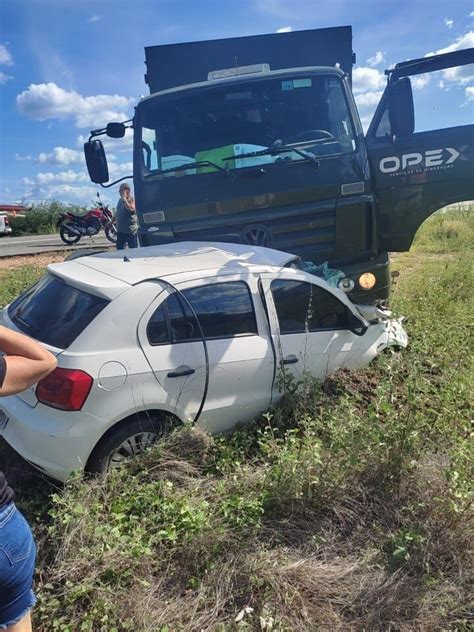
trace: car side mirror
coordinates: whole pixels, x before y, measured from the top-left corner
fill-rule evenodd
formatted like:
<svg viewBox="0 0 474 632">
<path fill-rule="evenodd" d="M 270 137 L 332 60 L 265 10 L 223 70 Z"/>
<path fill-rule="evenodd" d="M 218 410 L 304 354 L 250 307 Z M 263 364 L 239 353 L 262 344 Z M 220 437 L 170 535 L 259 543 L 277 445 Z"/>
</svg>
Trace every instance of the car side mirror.
<svg viewBox="0 0 474 632">
<path fill-rule="evenodd" d="M 106 133 L 109 137 L 114 138 L 124 138 L 126 129 L 124 123 L 115 122 L 107 123 L 106 129 Z"/>
<path fill-rule="evenodd" d="M 347 315 L 348 321 L 348 327 L 351 332 L 358 336 L 363 336 L 367 332 L 368 328 L 366 323 L 361 319 L 356 316 L 353 312 L 348 309 Z"/>
<path fill-rule="evenodd" d="M 415 127 L 414 106 L 411 82 L 407 76 L 396 81 L 389 86 L 388 97 L 388 107 L 390 124 L 392 133 L 399 138 L 413 134 Z"/>
<path fill-rule="evenodd" d="M 107 160 L 102 142 L 98 139 L 90 140 L 84 144 L 84 153 L 89 176 L 92 182 L 97 184 L 101 184 L 109 180 L 109 174 Z"/>
</svg>

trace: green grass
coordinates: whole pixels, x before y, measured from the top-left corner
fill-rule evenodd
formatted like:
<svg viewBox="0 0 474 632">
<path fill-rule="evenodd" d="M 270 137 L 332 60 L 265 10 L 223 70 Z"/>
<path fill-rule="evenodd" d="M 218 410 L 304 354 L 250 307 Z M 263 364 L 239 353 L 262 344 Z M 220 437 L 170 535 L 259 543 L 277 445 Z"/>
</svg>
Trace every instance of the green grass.
<svg viewBox="0 0 474 632">
<path fill-rule="evenodd" d="M 172 632 L 183 630 L 229 631 L 248 630 L 468 630 L 472 534 L 470 528 L 473 477 L 470 426 L 472 379 L 472 335 L 473 257 L 466 236 L 472 229 L 472 215 L 434 216 L 422 228 L 411 252 L 395 256 L 393 267 L 401 272 L 392 300 L 395 312 L 408 316 L 409 349 L 380 357 L 367 370 L 333 375 L 321 386 L 309 381 L 290 389 L 285 402 L 250 426 L 216 439 L 190 427 L 177 430 L 139 460 L 99 481 L 74 480 L 63 489 L 54 489 L 27 474 L 17 484 L 19 503 L 33 522 L 39 544 L 37 588 L 39 600 L 34 612 L 36 630 Z M 0 303 L 8 301 L 39 272 L 33 268 L 21 268 L 1 276 Z"/>
</svg>

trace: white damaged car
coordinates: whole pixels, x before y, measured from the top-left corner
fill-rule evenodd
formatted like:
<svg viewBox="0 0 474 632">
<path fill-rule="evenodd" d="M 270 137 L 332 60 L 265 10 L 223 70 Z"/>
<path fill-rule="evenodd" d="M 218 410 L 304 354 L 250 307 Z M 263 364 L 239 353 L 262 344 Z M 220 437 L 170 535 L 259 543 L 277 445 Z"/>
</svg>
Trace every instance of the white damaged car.
<svg viewBox="0 0 474 632">
<path fill-rule="evenodd" d="M 339 368 L 355 369 L 366 365 L 380 352 L 390 346 L 406 347 L 408 339 L 400 321 L 391 318 L 390 312 L 371 306 L 355 306 L 342 291 L 329 286 L 325 281 L 299 269 L 295 256 L 270 249 L 231 244 L 185 242 L 126 251 L 93 255 L 50 265 L 45 275 L 2 311 L 0 323 L 36 338 L 58 357 L 58 368 L 29 391 L 0 399 L 0 433 L 17 452 L 39 469 L 57 480 L 66 480 L 74 470 L 103 471 L 135 454 L 156 439 L 167 419 L 193 423 L 213 433 L 227 431 L 240 422 L 250 421 L 281 398 L 278 376 L 282 366 L 299 380 L 306 372 L 320 380 Z"/>
</svg>

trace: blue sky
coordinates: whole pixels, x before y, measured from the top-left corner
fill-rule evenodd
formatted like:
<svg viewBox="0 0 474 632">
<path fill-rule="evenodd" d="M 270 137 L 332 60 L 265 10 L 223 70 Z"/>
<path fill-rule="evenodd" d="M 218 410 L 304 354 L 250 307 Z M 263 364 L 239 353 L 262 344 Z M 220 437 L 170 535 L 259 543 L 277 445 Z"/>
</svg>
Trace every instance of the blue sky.
<svg viewBox="0 0 474 632">
<path fill-rule="evenodd" d="M 82 154 L 82 141 L 90 129 L 131 114 L 135 102 L 148 91 L 144 81 L 144 46 L 168 43 L 275 32 L 279 29 L 299 29 L 352 25 L 357 63 L 354 69 L 354 88 L 363 124 L 367 125 L 385 83 L 383 72 L 390 64 L 435 52 L 474 47 L 474 2 L 469 0 L 262 0 L 78 0 L 0 0 L 0 203 L 27 202 L 53 199 L 87 205 L 97 190 L 88 180 Z M 433 129 L 474 122 L 474 67 L 468 67 L 415 78 L 414 82 L 418 129 Z M 106 141 L 112 176 L 131 174 L 130 142 Z M 109 199 L 115 200 L 116 191 L 108 192 Z"/>
</svg>

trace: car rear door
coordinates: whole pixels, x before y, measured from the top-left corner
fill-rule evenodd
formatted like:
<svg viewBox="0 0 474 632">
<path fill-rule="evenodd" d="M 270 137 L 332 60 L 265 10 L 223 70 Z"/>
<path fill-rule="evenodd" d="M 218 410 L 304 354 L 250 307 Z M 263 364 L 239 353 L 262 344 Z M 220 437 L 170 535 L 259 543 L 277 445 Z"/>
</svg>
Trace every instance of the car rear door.
<svg viewBox="0 0 474 632">
<path fill-rule="evenodd" d="M 426 218 L 438 209 L 452 203 L 474 199 L 474 128 L 472 124 L 429 131 L 415 132 L 413 101 L 409 76 L 422 74 L 468 64 L 474 62 L 474 48 L 396 64 L 394 69 L 388 71 L 389 81 L 366 135 L 366 141 L 371 168 L 374 189 L 378 198 L 378 237 L 380 249 L 386 251 L 403 251 L 409 249 L 418 228 Z"/>
<path fill-rule="evenodd" d="M 190 314 L 176 292 L 168 287 L 160 292 L 139 321 L 138 330 L 139 343 L 161 388 L 157 390 L 157 400 L 153 405 L 178 416 L 182 421 L 194 422 L 204 402 L 206 387 L 206 356 L 203 341 L 195 335 L 196 327 L 192 313 Z"/>
<path fill-rule="evenodd" d="M 275 363 L 268 328 L 254 277 L 229 276 L 182 283 L 176 285 L 177 292 L 167 291 L 165 303 L 161 300 L 152 315 L 148 313 L 148 324 L 142 321 L 139 328 L 139 334 L 143 349 L 158 380 L 168 395 L 167 407 L 181 418 L 196 422 L 210 432 L 221 432 L 229 429 L 239 422 L 249 421 L 270 406 Z M 168 332 L 163 324 L 168 318 Z"/>
</svg>

